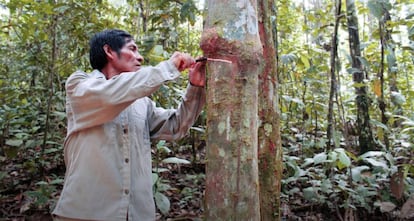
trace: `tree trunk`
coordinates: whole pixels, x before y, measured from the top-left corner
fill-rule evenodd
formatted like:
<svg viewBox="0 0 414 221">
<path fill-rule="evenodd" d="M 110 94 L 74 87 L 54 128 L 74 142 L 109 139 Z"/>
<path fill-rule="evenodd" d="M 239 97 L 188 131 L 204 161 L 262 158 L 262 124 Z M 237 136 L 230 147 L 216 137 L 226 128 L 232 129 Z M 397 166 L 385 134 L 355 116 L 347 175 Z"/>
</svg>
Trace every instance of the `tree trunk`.
<svg viewBox="0 0 414 221">
<path fill-rule="evenodd" d="M 338 38 L 337 40 L 338 33 L 338 29 L 341 16 L 341 12 L 342 0 L 336 0 L 335 15 L 335 23 L 334 32 L 332 35 L 331 43 L 330 60 L 330 89 L 329 98 L 328 113 L 327 120 L 328 118 L 327 137 L 327 146 L 326 150 L 331 150 L 332 146 L 331 140 L 335 130 L 334 125 L 333 118 L 333 114 L 334 98 L 336 97 L 337 91 L 336 69 L 338 53 Z"/>
<path fill-rule="evenodd" d="M 384 80 L 385 82 L 384 75 L 385 55 L 386 40 L 384 34 L 384 26 L 381 21 L 380 23 L 379 21 L 380 38 L 381 46 L 381 61 L 380 70 L 377 76 L 379 80 L 380 90 L 379 89 L 378 100 L 379 108 L 381 112 L 381 121 L 384 125 L 388 125 L 388 118 L 386 115 L 386 105 L 384 93 Z M 379 130 L 383 130 L 383 140 L 386 148 L 388 151 L 390 146 L 389 141 L 389 135 L 387 131 L 382 129 Z"/>
<path fill-rule="evenodd" d="M 392 38 L 392 31 L 390 27 L 388 27 L 391 22 L 392 24 L 390 13 L 386 7 L 383 7 L 384 13 L 383 17 L 380 21 L 380 30 L 381 42 L 382 50 L 385 50 L 387 55 L 387 69 L 389 82 L 389 86 L 391 94 L 391 101 L 395 108 L 394 115 L 403 115 L 403 109 L 401 105 L 393 95 L 393 92 L 399 94 L 397 79 L 398 75 L 398 67 L 396 59 L 395 50 L 396 44 Z M 388 136 L 384 137 L 384 142 L 388 150 L 389 148 L 389 140 Z M 387 125 L 388 119 L 385 115 L 382 116 L 382 120 L 385 125 Z M 402 121 L 396 119 L 393 126 L 398 127 Z M 384 110 L 386 107 L 384 93 L 382 98 L 384 102 Z M 384 82 L 382 82 L 382 87 L 384 87 Z M 387 135 L 388 132 L 385 132 Z"/>
<path fill-rule="evenodd" d="M 272 22 L 271 16 L 276 14 L 274 0 L 259 0 L 258 8 L 260 20 L 259 25 L 259 30 L 261 41 L 263 46 L 264 68 L 259 76 L 259 105 L 258 109 L 259 117 L 261 123 L 258 130 L 258 147 L 259 169 L 260 199 L 260 212 L 262 221 L 269 221 L 280 220 L 280 196 L 282 173 L 282 160 L 283 152 L 281 144 L 280 131 L 280 118 L 278 102 L 278 93 L 277 70 L 275 42 L 272 30 L 274 30 L 275 22 Z"/>
<path fill-rule="evenodd" d="M 357 127 L 359 138 L 360 153 L 364 153 L 374 149 L 374 144 L 373 137 L 370 125 L 369 107 L 370 101 L 367 95 L 365 82 L 364 84 L 365 77 L 361 62 L 359 58 L 361 57 L 360 45 L 358 27 L 358 22 L 357 13 L 355 8 L 355 4 L 354 0 L 346 0 L 347 12 L 347 20 L 349 36 L 350 53 L 352 60 L 352 68 L 353 80 L 355 84 L 357 113 Z"/>
<path fill-rule="evenodd" d="M 260 61 L 262 54 L 260 39 L 258 34 L 257 7 L 256 0 L 208 0 L 207 4 L 208 12 L 201 41 L 201 47 L 207 57 L 231 60 L 232 64 L 221 62 L 209 62 L 207 66 L 208 74 L 207 105 L 207 140 L 206 191 L 205 195 L 206 209 L 205 216 L 207 220 L 217 221 L 222 220 L 228 221 L 233 220 L 260 220 L 258 171 L 257 146 L 258 141 L 257 136 L 258 75 L 260 71 Z"/>
</svg>

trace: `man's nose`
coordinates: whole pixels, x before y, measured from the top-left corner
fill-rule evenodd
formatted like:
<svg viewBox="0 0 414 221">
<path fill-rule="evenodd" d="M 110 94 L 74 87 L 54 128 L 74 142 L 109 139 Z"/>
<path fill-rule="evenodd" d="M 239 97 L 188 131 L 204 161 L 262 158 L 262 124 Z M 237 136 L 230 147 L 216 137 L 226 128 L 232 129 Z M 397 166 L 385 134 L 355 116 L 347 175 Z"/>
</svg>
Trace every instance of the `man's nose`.
<svg viewBox="0 0 414 221">
<path fill-rule="evenodd" d="M 144 61 L 144 58 L 141 54 L 137 52 L 137 54 L 136 58 L 140 63 Z"/>
</svg>

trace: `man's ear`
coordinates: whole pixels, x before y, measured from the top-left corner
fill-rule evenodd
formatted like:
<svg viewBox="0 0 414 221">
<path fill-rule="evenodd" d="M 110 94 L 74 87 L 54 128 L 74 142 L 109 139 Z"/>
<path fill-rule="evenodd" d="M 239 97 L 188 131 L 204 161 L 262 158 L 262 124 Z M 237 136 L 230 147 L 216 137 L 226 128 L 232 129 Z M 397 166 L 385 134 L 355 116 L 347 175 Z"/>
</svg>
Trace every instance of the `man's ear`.
<svg viewBox="0 0 414 221">
<path fill-rule="evenodd" d="M 105 44 L 103 47 L 103 48 L 108 59 L 108 60 L 112 60 L 114 57 L 116 53 L 113 51 L 109 45 Z"/>
</svg>

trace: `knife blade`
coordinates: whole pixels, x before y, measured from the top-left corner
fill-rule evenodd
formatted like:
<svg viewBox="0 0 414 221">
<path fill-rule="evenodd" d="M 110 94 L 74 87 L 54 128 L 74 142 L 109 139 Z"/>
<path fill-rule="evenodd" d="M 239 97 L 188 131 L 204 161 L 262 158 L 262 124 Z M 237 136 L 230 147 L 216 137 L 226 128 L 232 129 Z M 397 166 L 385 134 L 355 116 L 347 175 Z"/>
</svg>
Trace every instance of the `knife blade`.
<svg viewBox="0 0 414 221">
<path fill-rule="evenodd" d="M 232 61 L 223 59 L 218 59 L 205 57 L 201 57 L 201 58 L 196 59 L 196 62 L 212 61 L 215 62 L 223 62 L 232 64 Z"/>
</svg>

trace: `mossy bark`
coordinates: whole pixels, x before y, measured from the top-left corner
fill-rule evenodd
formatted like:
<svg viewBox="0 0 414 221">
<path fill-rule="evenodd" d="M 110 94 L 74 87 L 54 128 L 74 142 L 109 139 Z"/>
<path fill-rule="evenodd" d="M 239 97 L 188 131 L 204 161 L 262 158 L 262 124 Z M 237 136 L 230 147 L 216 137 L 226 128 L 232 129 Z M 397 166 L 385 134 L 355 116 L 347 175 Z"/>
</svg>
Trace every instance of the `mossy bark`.
<svg viewBox="0 0 414 221">
<path fill-rule="evenodd" d="M 346 0 L 347 20 L 348 29 L 349 37 L 350 53 L 352 60 L 353 76 L 353 80 L 356 84 L 355 90 L 356 92 L 357 120 L 359 141 L 360 151 L 361 154 L 374 149 L 374 141 L 370 123 L 370 117 L 369 112 L 370 100 L 367 93 L 367 88 L 364 82 L 366 78 L 362 65 L 360 58 L 361 56 L 357 13 L 354 0 Z"/>
<path fill-rule="evenodd" d="M 259 0 L 259 31 L 261 40 L 263 47 L 264 67 L 259 76 L 259 107 L 258 105 L 260 124 L 258 130 L 258 148 L 259 170 L 260 196 L 260 209 L 262 221 L 273 221 L 280 220 L 280 197 L 282 173 L 282 160 L 283 152 L 281 144 L 280 129 L 280 118 L 278 102 L 278 93 L 276 47 L 273 31 L 276 28 L 271 19 L 271 15 L 274 15 L 275 4 L 273 0 Z"/>
<path fill-rule="evenodd" d="M 221 62 L 209 62 L 207 66 L 208 73 L 207 92 L 207 148 L 205 208 L 205 220 L 225 221 L 236 220 L 260 220 L 258 170 L 257 145 L 257 136 L 258 120 L 257 116 L 258 96 L 258 75 L 260 71 L 262 52 L 258 30 L 256 1 L 238 0 L 227 1 L 219 0 L 211 0 L 207 2 L 208 13 L 201 41 L 201 47 L 207 57 L 231 60 L 232 64 Z"/>
</svg>

